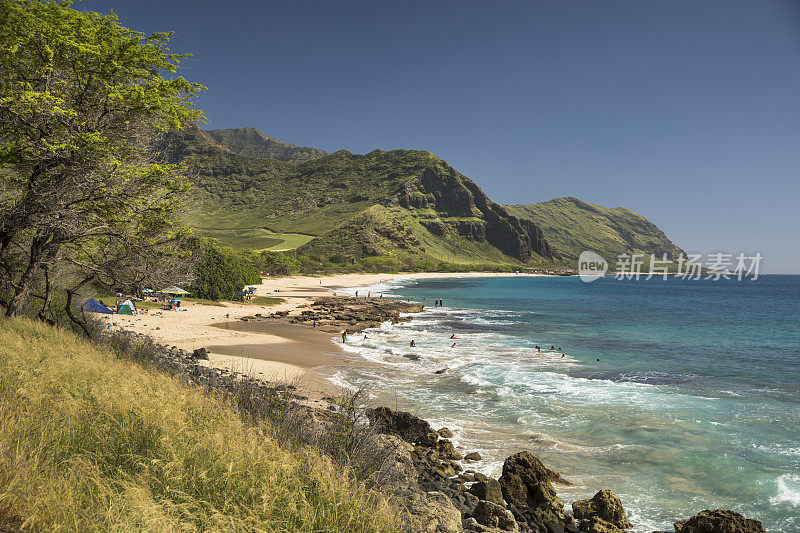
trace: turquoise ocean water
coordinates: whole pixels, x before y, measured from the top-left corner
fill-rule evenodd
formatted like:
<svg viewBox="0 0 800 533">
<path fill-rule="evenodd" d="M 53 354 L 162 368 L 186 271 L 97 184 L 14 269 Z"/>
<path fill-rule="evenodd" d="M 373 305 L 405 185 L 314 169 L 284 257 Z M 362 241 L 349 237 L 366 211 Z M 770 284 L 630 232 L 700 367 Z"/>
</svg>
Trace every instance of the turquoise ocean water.
<svg viewBox="0 0 800 533">
<path fill-rule="evenodd" d="M 432 307 L 434 298 L 444 298 L 444 308 L 430 307 L 407 323 L 382 326 L 348 342 L 347 351 L 374 363 L 336 372 L 335 380 L 349 386 L 364 386 L 383 404 L 411 410 L 435 424 L 455 429 L 455 442 L 466 451 L 479 450 L 485 459 L 477 469 L 491 475 L 499 475 L 503 457 L 526 448 L 575 483 L 575 487 L 556 487 L 566 504 L 607 487 L 617 492 L 638 531 L 672 530 L 671 522 L 706 508 L 730 508 L 763 522 L 768 531 L 800 532 L 800 276 L 763 276 L 756 281 L 616 280 L 608 278 L 585 284 L 575 277 L 514 277 L 434 279 L 373 286 L 372 291 L 411 299 Z"/>
</svg>

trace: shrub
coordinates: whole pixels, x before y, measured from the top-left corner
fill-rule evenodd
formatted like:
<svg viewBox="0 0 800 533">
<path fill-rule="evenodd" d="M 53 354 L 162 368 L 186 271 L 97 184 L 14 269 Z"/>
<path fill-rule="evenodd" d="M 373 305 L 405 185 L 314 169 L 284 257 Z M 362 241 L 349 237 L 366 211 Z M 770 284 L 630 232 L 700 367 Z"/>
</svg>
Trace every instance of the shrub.
<svg viewBox="0 0 800 533">
<path fill-rule="evenodd" d="M 248 284 L 257 284 L 261 282 L 261 276 L 257 267 L 252 263 L 245 260 L 231 249 L 220 247 L 214 243 L 206 245 L 201 258 L 196 264 L 195 269 L 196 278 L 191 287 L 191 291 L 194 296 L 211 300 L 232 299 L 235 292 L 240 291 Z"/>
</svg>

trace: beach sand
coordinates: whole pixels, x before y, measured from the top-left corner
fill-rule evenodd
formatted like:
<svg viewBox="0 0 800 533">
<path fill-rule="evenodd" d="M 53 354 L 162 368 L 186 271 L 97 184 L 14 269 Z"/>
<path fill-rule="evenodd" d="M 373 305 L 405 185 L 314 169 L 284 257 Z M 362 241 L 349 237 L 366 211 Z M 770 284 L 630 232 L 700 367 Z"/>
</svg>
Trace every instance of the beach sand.
<svg viewBox="0 0 800 533">
<path fill-rule="evenodd" d="M 331 334 L 313 330 L 307 326 L 288 324 L 284 322 L 244 322 L 237 319 L 258 313 L 267 314 L 282 311 L 299 314 L 299 307 L 307 304 L 316 297 L 327 296 L 338 290 L 408 279 L 515 276 L 507 273 L 408 273 L 404 274 L 346 274 L 320 277 L 300 276 L 265 278 L 255 291 L 257 296 L 274 296 L 284 298 L 285 302 L 270 306 L 252 304 L 224 303 L 218 306 L 188 302 L 178 311 L 152 311 L 134 316 L 118 315 L 101 315 L 113 329 L 118 328 L 135 331 L 152 337 L 156 342 L 190 351 L 203 347 L 209 351 L 209 365 L 240 372 L 259 378 L 274 381 L 295 383 L 302 381 L 305 388 L 330 393 L 334 387 L 326 381 L 321 383 L 324 368 L 354 363 L 353 358 L 333 343 Z"/>
</svg>

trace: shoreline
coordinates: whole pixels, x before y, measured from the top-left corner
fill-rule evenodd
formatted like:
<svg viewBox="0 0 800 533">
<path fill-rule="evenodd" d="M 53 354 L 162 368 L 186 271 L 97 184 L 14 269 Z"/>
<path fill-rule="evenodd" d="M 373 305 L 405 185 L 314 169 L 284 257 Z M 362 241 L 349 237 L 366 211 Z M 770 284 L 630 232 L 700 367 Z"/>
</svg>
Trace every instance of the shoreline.
<svg viewBox="0 0 800 533">
<path fill-rule="evenodd" d="M 287 313 L 290 318 L 297 315 L 316 298 L 334 295 L 339 291 L 352 291 L 382 283 L 395 283 L 407 280 L 425 279 L 496 277 L 543 277 L 547 274 L 482 272 L 426 273 L 390 274 L 341 274 L 329 276 L 291 276 L 262 279 L 262 283 L 256 286 L 255 296 L 270 296 L 284 298 L 284 302 L 267 306 L 249 303 L 226 302 L 216 306 L 190 302 L 177 311 L 156 310 L 135 315 L 101 315 L 111 331 L 122 329 L 150 336 L 155 342 L 191 352 L 200 348 L 208 349 L 209 360 L 203 364 L 211 367 L 241 373 L 257 379 L 289 383 L 302 382 L 314 400 L 342 390 L 329 379 L 329 370 L 343 365 L 370 363 L 343 349 L 334 342 L 336 334 L 330 331 L 316 330 L 306 325 L 259 321 L 258 327 L 249 326 L 243 319 L 275 313 Z"/>
</svg>

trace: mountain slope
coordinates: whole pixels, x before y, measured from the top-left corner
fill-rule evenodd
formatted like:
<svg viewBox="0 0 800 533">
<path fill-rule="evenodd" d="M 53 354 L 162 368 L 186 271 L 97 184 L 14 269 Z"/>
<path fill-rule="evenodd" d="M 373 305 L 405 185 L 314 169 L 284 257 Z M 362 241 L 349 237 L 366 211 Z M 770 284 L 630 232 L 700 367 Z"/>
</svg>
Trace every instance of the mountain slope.
<svg viewBox="0 0 800 533">
<path fill-rule="evenodd" d="M 328 152 L 320 149 L 300 146 L 280 141 L 263 133 L 259 130 L 251 127 L 243 128 L 206 130 L 206 133 L 218 143 L 234 153 L 247 157 L 261 159 L 271 159 L 296 163 L 300 163 L 326 156 Z"/>
<path fill-rule="evenodd" d="M 177 135 L 168 136 L 161 148 L 168 160 L 184 162 L 189 166 L 196 189 L 192 223 L 205 231 L 257 228 L 312 235 L 318 238 L 306 245 L 320 253 L 348 253 L 360 258 L 381 255 L 407 256 L 412 255 L 466 264 L 484 260 L 517 264 L 552 257 L 549 245 L 534 223 L 511 216 L 502 206 L 491 201 L 477 185 L 430 152 L 406 150 L 376 151 L 358 156 L 344 150 L 299 164 L 271 159 L 256 159 L 240 155 L 216 141 L 209 133 L 193 126 Z M 406 241 L 402 232 L 386 231 L 386 219 L 404 220 L 413 240 Z M 381 231 L 385 234 L 380 246 L 355 246 L 355 242 L 367 242 Z M 415 241 L 421 244 L 409 248 L 408 243 Z"/>
<path fill-rule="evenodd" d="M 566 263 L 577 261 L 581 252 L 585 250 L 595 251 L 610 260 L 622 253 L 634 253 L 655 254 L 659 257 L 665 252 L 670 259 L 676 259 L 683 251 L 668 239 L 666 235 L 654 224 L 635 212 L 621 207 L 611 208 L 585 202 L 573 197 L 565 197 L 539 203 L 505 206 L 510 213 L 520 218 L 529 220 L 539 227 L 557 255 Z"/>
</svg>

